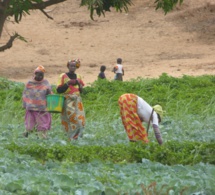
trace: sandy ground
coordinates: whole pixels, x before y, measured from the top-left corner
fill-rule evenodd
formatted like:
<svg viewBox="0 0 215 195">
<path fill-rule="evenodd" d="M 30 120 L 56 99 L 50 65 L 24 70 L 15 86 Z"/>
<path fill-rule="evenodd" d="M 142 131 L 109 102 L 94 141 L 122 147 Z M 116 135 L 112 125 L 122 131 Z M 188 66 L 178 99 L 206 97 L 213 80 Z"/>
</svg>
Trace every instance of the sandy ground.
<svg viewBox="0 0 215 195">
<path fill-rule="evenodd" d="M 95 17 L 94 21 L 90 20 L 89 12 L 86 7 L 79 7 L 80 0 L 69 0 L 66 2 L 50 7 L 46 10 L 55 20 L 47 19 L 40 11 L 33 11 L 30 16 L 25 16 L 19 25 L 9 21 L 6 24 L 0 41 L 0 45 L 4 44 L 7 39 L 16 31 L 28 41 L 27 43 L 19 40 L 16 40 L 12 48 L 4 52 L 0 52 L 0 77 L 4 77 L 16 81 L 25 82 L 32 77 L 34 69 L 40 64 L 44 66 L 47 72 L 45 76 L 52 84 L 56 84 L 60 74 L 67 71 L 66 63 L 70 59 L 81 58 L 81 66 L 76 72 L 81 74 L 85 83 L 89 84 L 96 80 L 101 65 L 106 65 L 107 68 L 105 74 L 109 80 L 113 80 L 114 74 L 111 70 L 116 63 L 118 57 L 122 58 L 125 71 L 124 81 L 139 77 L 150 78 L 154 78 L 158 77 L 163 73 L 176 77 L 180 77 L 184 75 L 190 75 L 195 76 L 207 74 L 215 75 L 215 0 L 194 0 L 184 1 L 183 5 L 178 7 L 172 12 L 165 15 L 161 10 L 155 11 L 155 6 L 152 0 L 133 0 L 134 5 L 130 7 L 129 13 L 118 13 L 114 10 L 107 12 L 105 17 Z"/>
</svg>

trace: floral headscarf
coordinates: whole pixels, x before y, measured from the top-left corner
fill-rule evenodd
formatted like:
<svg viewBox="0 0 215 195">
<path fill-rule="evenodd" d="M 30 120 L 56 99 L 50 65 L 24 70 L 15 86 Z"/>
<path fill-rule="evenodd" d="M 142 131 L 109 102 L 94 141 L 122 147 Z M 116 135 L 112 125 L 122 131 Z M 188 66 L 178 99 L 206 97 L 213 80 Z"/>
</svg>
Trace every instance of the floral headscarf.
<svg viewBox="0 0 215 195">
<path fill-rule="evenodd" d="M 79 68 L 81 64 L 80 65 L 80 60 L 79 59 L 75 59 L 73 60 L 69 60 L 67 64 L 67 67 L 69 63 L 72 62 L 76 63 L 76 68 Z"/>
</svg>

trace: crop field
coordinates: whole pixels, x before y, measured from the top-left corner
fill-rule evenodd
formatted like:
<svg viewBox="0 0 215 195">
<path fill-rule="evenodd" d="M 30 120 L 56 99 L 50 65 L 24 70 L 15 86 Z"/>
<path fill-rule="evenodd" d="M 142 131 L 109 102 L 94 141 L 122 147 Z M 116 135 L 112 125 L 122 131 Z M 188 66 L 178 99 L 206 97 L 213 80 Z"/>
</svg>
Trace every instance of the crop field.
<svg viewBox="0 0 215 195">
<path fill-rule="evenodd" d="M 140 78 L 123 82 L 102 80 L 96 81 L 89 86 L 85 87 L 82 96 L 86 117 L 86 126 L 83 138 L 75 141 L 69 141 L 61 128 L 60 121 L 60 114 L 52 113 L 52 128 L 48 135 L 48 139 L 39 139 L 34 131 L 28 138 L 23 138 L 25 111 L 22 107 L 22 92 L 25 84 L 10 81 L 0 77 L 0 189 L 0 195 L 123 195 L 215 195 L 215 87 L 215 76 L 206 75 L 197 77 L 187 76 L 176 78 L 163 74 L 157 79 L 146 79 Z M 133 93 L 142 97 L 151 105 L 160 104 L 166 112 L 160 127 L 164 143 L 161 147 L 157 142 L 151 127 L 149 131 L 150 144 L 146 144 L 129 142 L 121 121 L 117 99 L 124 93 Z M 56 92 L 55 85 L 52 90 Z"/>
</svg>

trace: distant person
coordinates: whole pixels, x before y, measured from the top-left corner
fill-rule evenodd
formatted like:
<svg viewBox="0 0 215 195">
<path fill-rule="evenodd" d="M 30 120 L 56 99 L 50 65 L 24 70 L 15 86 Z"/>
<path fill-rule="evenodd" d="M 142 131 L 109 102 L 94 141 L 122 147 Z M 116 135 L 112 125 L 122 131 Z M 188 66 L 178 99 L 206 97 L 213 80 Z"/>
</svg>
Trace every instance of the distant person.
<svg viewBox="0 0 215 195">
<path fill-rule="evenodd" d="M 81 76 L 82 75 L 76 74 L 76 68 L 77 70 L 80 66 L 80 61 L 78 60 L 71 60 L 67 62 L 67 67 L 69 71 L 69 72 L 61 74 L 60 77 L 57 87 L 57 92 L 64 95 L 65 99 L 63 107 L 63 110 L 61 114 L 61 123 L 70 141 L 71 140 L 76 140 L 83 135 L 83 131 L 85 126 L 85 114 L 82 99 L 80 94 L 81 94 L 83 89 L 84 83 Z"/>
<path fill-rule="evenodd" d="M 104 73 L 106 69 L 106 66 L 104 65 L 103 64 L 100 68 L 100 72 L 98 76 L 99 79 L 106 79 L 105 73 Z"/>
<path fill-rule="evenodd" d="M 23 106 L 26 110 L 25 117 L 25 126 L 26 130 L 23 135 L 28 138 L 29 132 L 33 132 L 34 128 L 37 129 L 38 135 L 39 137 L 43 138 L 47 138 L 47 132 L 50 130 L 51 126 L 51 122 L 52 120 L 51 115 L 46 109 L 46 97 L 47 95 L 52 93 L 51 85 L 49 83 L 46 79 L 44 79 L 45 68 L 44 67 L 40 65 L 35 70 L 33 79 L 28 81 L 23 92 L 22 98 L 23 102 Z"/>
<path fill-rule="evenodd" d="M 118 100 L 118 102 L 120 109 L 120 113 L 122 121 L 128 137 L 130 141 L 142 141 L 143 143 L 147 143 L 149 142 L 148 137 L 148 131 L 147 133 L 150 124 L 152 124 L 153 130 L 154 128 L 154 133 L 158 143 L 161 145 L 163 143 L 162 138 L 159 127 L 159 123 L 160 123 L 163 117 L 163 111 L 161 106 L 160 105 L 156 105 L 152 107 L 144 100 L 140 97 L 134 94 L 122 94 Z M 148 127 L 146 131 L 145 127 L 141 123 L 144 122 L 148 123 Z"/>
<path fill-rule="evenodd" d="M 123 81 L 124 71 L 124 69 L 122 63 L 122 59 L 121 58 L 117 58 L 117 63 L 115 67 L 114 66 L 113 71 L 115 74 L 114 80 L 116 80 Z"/>
</svg>

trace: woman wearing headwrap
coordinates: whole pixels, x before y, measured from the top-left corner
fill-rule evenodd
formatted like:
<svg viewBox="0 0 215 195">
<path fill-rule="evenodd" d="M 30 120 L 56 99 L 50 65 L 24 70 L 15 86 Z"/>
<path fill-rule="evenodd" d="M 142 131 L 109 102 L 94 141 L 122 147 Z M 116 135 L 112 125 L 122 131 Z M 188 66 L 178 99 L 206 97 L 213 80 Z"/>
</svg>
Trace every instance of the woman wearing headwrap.
<svg viewBox="0 0 215 195">
<path fill-rule="evenodd" d="M 83 92 L 82 91 L 84 84 L 80 75 L 75 73 L 76 69 L 80 67 L 80 61 L 78 60 L 71 60 L 67 63 L 67 67 L 69 71 L 69 72 L 61 74 L 60 77 L 57 88 L 57 92 L 61 94 L 64 94 L 65 99 L 62 113 L 61 114 L 61 123 L 67 135 L 70 140 L 75 140 L 82 136 L 85 125 L 85 114 L 81 96 L 79 95 Z"/>
<path fill-rule="evenodd" d="M 144 100 L 140 97 L 134 94 L 122 94 L 118 100 L 118 102 L 120 109 L 120 113 L 122 121 L 128 137 L 130 141 L 141 141 L 145 143 L 149 143 L 148 137 L 148 133 L 144 126 L 143 127 L 142 122 L 147 122 L 149 126 L 151 123 L 154 130 L 154 133 L 157 140 L 160 145 L 163 143 L 162 138 L 159 127 L 159 123 L 160 123 L 163 117 L 163 111 L 161 106 L 160 105 L 156 105 L 152 107 Z"/>
<path fill-rule="evenodd" d="M 25 137 L 28 137 L 28 133 L 33 131 L 35 127 L 36 128 L 40 137 L 41 135 L 43 138 L 47 138 L 47 133 L 49 129 L 50 131 L 51 125 L 51 115 L 46 109 L 46 97 L 47 95 L 52 93 L 51 85 L 49 83 L 46 79 L 44 79 L 45 68 L 41 65 L 35 69 L 34 73 L 34 77 L 26 83 L 22 98 L 23 102 L 23 106 L 26 110 L 25 119 L 25 125 L 26 131 L 24 134 Z"/>
</svg>

